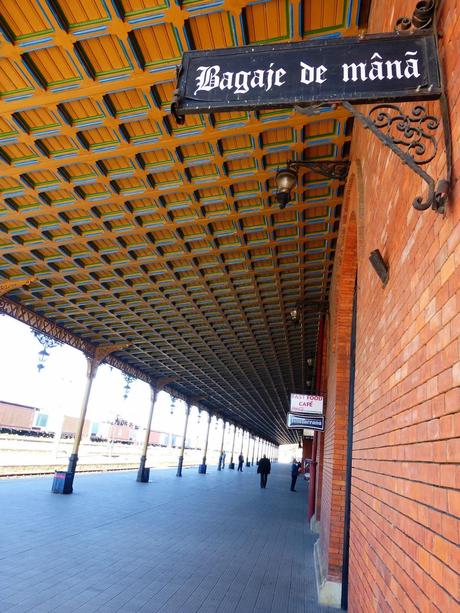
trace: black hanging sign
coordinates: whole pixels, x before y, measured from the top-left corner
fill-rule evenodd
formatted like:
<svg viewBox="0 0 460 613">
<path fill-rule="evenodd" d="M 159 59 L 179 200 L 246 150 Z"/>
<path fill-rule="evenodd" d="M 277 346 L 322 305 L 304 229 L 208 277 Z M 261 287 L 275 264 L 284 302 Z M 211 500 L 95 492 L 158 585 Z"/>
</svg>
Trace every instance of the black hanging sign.
<svg viewBox="0 0 460 613">
<path fill-rule="evenodd" d="M 185 52 L 179 73 L 177 89 L 172 107 L 173 113 L 180 115 L 190 113 L 263 108 L 272 108 L 321 102 L 338 102 L 342 100 L 358 103 L 378 101 L 406 101 L 438 98 L 442 94 L 436 43 L 433 32 L 423 32 L 408 34 L 389 34 L 316 40 L 274 45 L 258 45 L 207 51 Z"/>
<path fill-rule="evenodd" d="M 324 416 L 308 415 L 296 415 L 291 413 L 287 413 L 287 427 L 290 429 L 310 429 L 324 431 Z"/>
</svg>

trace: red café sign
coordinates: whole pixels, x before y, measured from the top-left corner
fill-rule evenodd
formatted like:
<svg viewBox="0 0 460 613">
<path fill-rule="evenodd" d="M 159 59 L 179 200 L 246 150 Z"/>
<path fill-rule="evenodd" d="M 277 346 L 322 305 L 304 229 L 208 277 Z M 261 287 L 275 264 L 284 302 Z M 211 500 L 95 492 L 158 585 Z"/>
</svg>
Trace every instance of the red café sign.
<svg viewBox="0 0 460 613">
<path fill-rule="evenodd" d="M 323 397 L 321 396 L 298 394 L 291 393 L 290 408 L 290 412 L 296 414 L 323 415 Z"/>
</svg>

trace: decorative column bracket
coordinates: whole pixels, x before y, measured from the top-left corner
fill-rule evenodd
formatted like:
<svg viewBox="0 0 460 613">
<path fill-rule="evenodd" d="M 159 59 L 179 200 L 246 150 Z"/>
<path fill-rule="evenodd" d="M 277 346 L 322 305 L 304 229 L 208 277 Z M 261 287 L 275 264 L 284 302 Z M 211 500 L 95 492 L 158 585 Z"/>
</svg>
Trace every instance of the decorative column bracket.
<svg viewBox="0 0 460 613">
<path fill-rule="evenodd" d="M 27 286 L 36 281 L 36 277 L 31 277 L 21 280 L 4 280 L 0 281 L 0 296 L 4 295 L 15 289 L 20 288 L 24 286 Z"/>
<path fill-rule="evenodd" d="M 177 382 L 179 378 L 175 376 L 164 376 L 166 377 L 162 377 L 155 379 L 151 379 L 150 384 L 154 387 L 159 391 L 160 391 L 164 390 L 166 386 L 173 382 Z"/>
<path fill-rule="evenodd" d="M 443 125 L 447 166 L 447 178 L 437 181 L 420 167 L 430 162 L 435 158 L 438 150 L 438 143 L 434 135 L 440 124 L 439 119 L 433 115 L 429 115 L 425 107 L 421 105 L 417 105 L 412 108 L 410 114 L 406 113 L 397 104 L 378 104 L 371 108 L 367 116 L 356 109 L 353 105 L 346 101 L 340 102 L 347 110 L 378 138 L 378 140 L 399 157 L 401 161 L 427 183 L 429 192 L 425 200 L 419 196 L 413 201 L 414 208 L 420 211 L 426 210 L 431 207 L 436 212 L 444 215 L 449 190 L 452 167 L 452 149 L 450 125 L 446 98 L 444 94 L 440 98 L 441 108 L 441 117 Z"/>
<path fill-rule="evenodd" d="M 124 342 L 116 344 L 109 344 L 97 346 L 92 356 L 88 356 L 88 376 L 92 378 L 95 376 L 97 369 L 102 362 L 112 353 L 123 350 L 130 346 L 130 343 Z"/>
</svg>

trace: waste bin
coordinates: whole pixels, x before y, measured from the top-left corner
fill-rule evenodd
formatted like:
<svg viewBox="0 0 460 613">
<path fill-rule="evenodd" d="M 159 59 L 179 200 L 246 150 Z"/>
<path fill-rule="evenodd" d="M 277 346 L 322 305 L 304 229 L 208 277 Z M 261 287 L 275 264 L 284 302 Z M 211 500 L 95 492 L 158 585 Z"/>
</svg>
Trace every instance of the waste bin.
<svg viewBox="0 0 460 613">
<path fill-rule="evenodd" d="M 235 468 L 235 464 L 236 463 L 233 462 L 229 463 L 228 468 L 232 470 L 236 469 Z"/>
<path fill-rule="evenodd" d="M 71 494 L 73 490 L 73 475 L 71 472 L 63 471 L 55 471 L 52 487 L 52 493 L 67 494 Z"/>
<path fill-rule="evenodd" d="M 200 464 L 198 468 L 198 473 L 201 474 L 206 474 L 207 470 L 207 465 L 205 464 Z"/>
</svg>

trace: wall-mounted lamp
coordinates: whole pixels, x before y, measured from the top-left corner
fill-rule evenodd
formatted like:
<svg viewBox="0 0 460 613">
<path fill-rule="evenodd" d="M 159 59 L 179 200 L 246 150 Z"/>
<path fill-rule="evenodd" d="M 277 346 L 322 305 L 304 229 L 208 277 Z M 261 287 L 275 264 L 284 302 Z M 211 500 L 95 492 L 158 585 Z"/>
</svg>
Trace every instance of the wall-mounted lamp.
<svg viewBox="0 0 460 613">
<path fill-rule="evenodd" d="M 294 324 L 299 325 L 301 322 L 301 314 L 302 308 L 301 310 L 301 305 L 297 305 L 290 311 L 289 315 L 290 319 Z"/>
<path fill-rule="evenodd" d="M 328 301 L 310 301 L 303 303 L 299 301 L 289 313 L 289 320 L 296 325 L 301 325 L 303 321 L 303 313 L 307 314 L 326 313 L 328 309 Z M 311 358 L 307 358 L 307 364 L 310 368 L 313 363 L 313 358 L 309 357 Z"/>
<path fill-rule="evenodd" d="M 286 168 L 277 172 L 275 179 L 277 189 L 276 198 L 280 205 L 280 209 L 284 209 L 291 198 L 291 190 L 297 184 L 298 169 L 302 167 L 308 168 L 314 172 L 331 179 L 335 179 L 340 181 L 344 181 L 348 174 L 350 163 L 349 161 L 332 161 L 328 162 L 300 161 L 289 161 Z"/>
<path fill-rule="evenodd" d="M 378 249 L 371 251 L 369 258 L 370 262 L 382 282 L 384 287 L 388 281 L 389 277 L 389 269 L 380 252 Z"/>
</svg>

